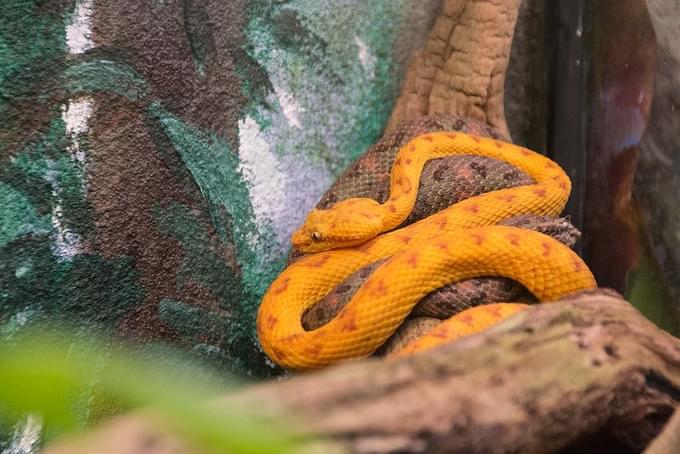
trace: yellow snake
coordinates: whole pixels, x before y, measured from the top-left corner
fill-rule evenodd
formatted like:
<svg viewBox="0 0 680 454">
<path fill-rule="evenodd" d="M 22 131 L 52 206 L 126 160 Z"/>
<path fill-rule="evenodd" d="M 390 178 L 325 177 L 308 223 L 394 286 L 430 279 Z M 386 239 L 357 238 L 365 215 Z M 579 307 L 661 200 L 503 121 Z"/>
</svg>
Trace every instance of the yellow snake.
<svg viewBox="0 0 680 454">
<path fill-rule="evenodd" d="M 342 360 L 370 355 L 395 331 L 418 301 L 432 291 L 455 281 L 482 276 L 504 276 L 520 282 L 541 301 L 551 301 L 578 290 L 596 287 L 595 280 L 585 263 L 571 250 L 553 238 L 533 231 L 494 224 L 518 214 L 558 216 L 569 197 L 571 183 L 565 172 L 550 159 L 520 146 L 459 132 L 436 132 L 415 137 L 398 151 L 390 176 L 390 197 L 383 205 L 371 199 L 359 198 L 345 200 L 326 210 L 312 210 L 303 226 L 293 235 L 293 245 L 309 254 L 288 267 L 273 282 L 264 296 L 257 317 L 258 336 L 265 353 L 280 366 L 296 370 L 322 367 Z M 476 155 L 505 161 L 534 178 L 535 184 L 493 191 L 464 200 L 409 226 L 395 230 L 408 216 L 415 202 L 421 172 L 427 160 L 454 155 Z M 524 305 L 507 303 L 478 306 L 455 315 L 404 349 L 401 353 L 412 353 L 485 328 L 522 309 Z M 306 332 L 301 323 L 303 313 L 354 272 L 368 264 L 384 258 L 390 258 L 374 272 L 335 318 L 318 329 Z"/>
</svg>

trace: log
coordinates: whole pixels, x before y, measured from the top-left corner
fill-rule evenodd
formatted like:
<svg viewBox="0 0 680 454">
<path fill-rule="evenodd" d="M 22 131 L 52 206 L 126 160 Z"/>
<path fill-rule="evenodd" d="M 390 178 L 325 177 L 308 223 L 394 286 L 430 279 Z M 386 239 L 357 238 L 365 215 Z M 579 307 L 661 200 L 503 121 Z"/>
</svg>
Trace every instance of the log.
<svg viewBox="0 0 680 454">
<path fill-rule="evenodd" d="M 319 436 L 319 440 L 305 447 L 327 453 L 330 449 L 354 452 L 556 452 L 594 452 L 596 446 L 615 448 L 620 452 L 640 452 L 655 438 L 680 402 L 680 340 L 657 328 L 615 292 L 595 289 L 558 302 L 537 305 L 478 335 L 470 336 L 437 349 L 400 360 L 386 361 L 367 359 L 286 380 L 253 386 L 226 396 L 210 404 L 218 406 L 244 405 L 280 419 L 295 417 L 301 434 Z M 44 451 L 50 454 L 88 452 L 111 453 L 149 453 L 151 450 L 120 451 L 115 440 L 122 440 L 131 430 L 140 440 L 145 430 L 154 432 L 154 439 L 167 436 L 138 415 L 119 419 L 78 441 L 65 443 Z M 153 453 L 170 452 L 156 449 L 160 444 L 156 442 Z M 180 445 L 175 441 L 166 442 L 175 448 Z M 192 452 L 174 448 L 173 452 Z"/>
</svg>

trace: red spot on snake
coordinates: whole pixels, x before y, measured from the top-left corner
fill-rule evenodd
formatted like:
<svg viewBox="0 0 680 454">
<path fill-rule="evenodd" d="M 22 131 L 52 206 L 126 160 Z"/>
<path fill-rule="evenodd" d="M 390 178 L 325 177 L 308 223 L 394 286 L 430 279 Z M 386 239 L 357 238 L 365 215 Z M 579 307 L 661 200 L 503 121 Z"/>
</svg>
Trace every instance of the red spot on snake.
<svg viewBox="0 0 680 454">
<path fill-rule="evenodd" d="M 441 339 L 445 339 L 449 337 L 446 329 L 440 329 L 438 330 L 434 330 L 431 334 L 432 337 L 440 338 Z"/>
<path fill-rule="evenodd" d="M 446 133 L 446 137 L 450 139 L 454 139 L 458 136 L 457 135 L 452 133 L 448 133 L 447 135 Z"/>
<path fill-rule="evenodd" d="M 472 327 L 474 322 L 474 317 L 469 314 L 465 314 L 458 317 L 458 320 L 463 323 L 470 327 Z"/>
<path fill-rule="evenodd" d="M 505 201 L 507 203 L 509 203 L 516 198 L 516 195 L 510 194 L 503 194 L 498 196 L 498 199 Z"/>
<path fill-rule="evenodd" d="M 555 163 L 551 161 L 547 161 L 545 165 L 546 168 L 555 168 L 556 166 L 556 164 Z"/>
<path fill-rule="evenodd" d="M 490 315 L 496 319 L 502 318 L 501 307 L 497 306 L 489 306 L 487 307 L 486 308 L 486 312 Z"/>
<path fill-rule="evenodd" d="M 375 295 L 379 296 L 383 296 L 387 294 L 387 288 L 383 280 L 379 280 L 373 287 L 371 292 Z"/>
<path fill-rule="evenodd" d="M 274 357 L 279 359 L 280 360 L 284 360 L 288 357 L 287 356 L 285 353 L 278 349 L 274 347 L 272 347 L 272 353 Z"/>
<path fill-rule="evenodd" d="M 473 213 L 478 213 L 479 211 L 479 205 L 477 204 L 473 204 L 465 207 L 465 210 L 470 212 Z"/>
<path fill-rule="evenodd" d="M 394 163 L 394 166 L 397 166 L 401 164 L 401 158 L 399 157 L 397 157 Z"/>
<path fill-rule="evenodd" d="M 561 189 L 566 190 L 567 190 L 568 186 L 566 182 L 564 181 L 560 181 L 559 185 Z"/>
<path fill-rule="evenodd" d="M 474 141 L 477 143 L 480 143 L 480 139 L 479 136 L 473 134 L 469 134 L 469 137 Z"/>
<path fill-rule="evenodd" d="M 481 233 L 472 233 L 471 235 L 473 239 L 474 238 L 476 246 L 477 245 L 481 245 L 485 240 L 485 235 Z"/>
<path fill-rule="evenodd" d="M 343 318 L 342 326 L 340 324 L 340 331 L 355 331 L 357 328 L 357 314 L 353 312 L 346 314 Z"/>
<path fill-rule="evenodd" d="M 287 343 L 294 342 L 303 334 L 301 333 L 295 333 L 290 335 L 289 335 L 281 339 L 283 341 L 281 342 Z"/>
<path fill-rule="evenodd" d="M 395 213 L 397 210 L 395 205 L 394 204 L 390 204 L 386 206 L 388 208 L 390 212 Z"/>
<path fill-rule="evenodd" d="M 414 251 L 409 256 L 407 260 L 407 263 L 413 268 L 415 268 L 417 266 L 418 262 L 418 253 Z"/>
<path fill-rule="evenodd" d="M 463 281 L 459 281 L 457 284 L 461 290 L 462 291 L 474 291 L 477 286 L 476 286 L 474 281 L 470 280 L 467 280 Z"/>
<path fill-rule="evenodd" d="M 523 156 L 530 156 L 532 154 L 529 150 L 522 148 L 521 147 L 520 152 Z"/>
<path fill-rule="evenodd" d="M 425 135 L 421 138 L 429 142 L 433 142 L 434 139 L 433 138 L 431 135 Z"/>
<path fill-rule="evenodd" d="M 317 356 L 321 351 L 321 345 L 317 344 L 316 344 L 309 346 L 304 349 L 304 353 L 309 356 Z"/>
<path fill-rule="evenodd" d="M 509 234 L 505 236 L 510 242 L 512 245 L 517 246 L 519 245 L 520 236 L 516 234 L 512 233 Z"/>
<path fill-rule="evenodd" d="M 494 141 L 494 143 L 497 148 L 501 148 L 505 146 L 504 145 L 503 143 L 498 141 Z"/>
<path fill-rule="evenodd" d="M 401 186 L 402 186 L 402 190 L 404 193 L 408 193 L 411 191 L 412 187 L 410 180 L 406 178 L 405 177 L 402 181 Z"/>
<path fill-rule="evenodd" d="M 397 237 L 399 240 L 405 244 L 409 244 L 412 239 L 412 238 L 408 236 L 401 235 Z"/>
<path fill-rule="evenodd" d="M 445 242 L 438 242 L 437 245 L 441 250 L 448 250 L 448 244 Z"/>
<path fill-rule="evenodd" d="M 359 214 L 362 216 L 368 219 L 373 219 L 375 216 L 375 214 L 371 213 L 363 212 Z"/>
<path fill-rule="evenodd" d="M 409 165 L 412 163 L 412 159 L 411 158 L 407 158 L 405 162 L 408 166 Z"/>
<path fill-rule="evenodd" d="M 561 175 L 555 175 L 551 177 L 554 181 L 557 181 L 561 179 Z"/>
<path fill-rule="evenodd" d="M 438 227 L 441 231 L 442 230 L 446 227 L 448 223 L 448 219 L 445 217 L 441 217 L 437 222 Z"/>
<path fill-rule="evenodd" d="M 409 147 L 409 151 L 414 152 L 415 152 L 416 148 L 415 144 L 411 144 Z"/>
<path fill-rule="evenodd" d="M 552 249 L 552 245 L 551 244 L 546 242 L 542 242 L 543 251 L 542 255 L 546 257 L 550 255 Z"/>
<path fill-rule="evenodd" d="M 542 188 L 536 188 L 532 191 L 539 197 L 545 197 L 546 193 L 546 189 Z"/>
<path fill-rule="evenodd" d="M 271 331 L 276 324 L 278 323 L 278 319 L 274 316 L 270 314 L 265 321 L 265 323 L 266 329 Z"/>
<path fill-rule="evenodd" d="M 273 289 L 274 294 L 278 295 L 285 291 L 288 287 L 290 281 L 290 277 L 286 277 L 274 288 Z"/>
<path fill-rule="evenodd" d="M 369 241 L 364 243 L 363 243 L 356 247 L 357 250 L 364 252 L 368 251 L 372 246 L 374 243 L 374 241 Z"/>
<path fill-rule="evenodd" d="M 575 270 L 575 271 L 579 272 L 583 270 L 583 264 L 579 259 L 575 258 L 574 258 L 572 263 L 573 263 Z"/>
<path fill-rule="evenodd" d="M 326 263 L 330 258 L 330 256 L 326 254 L 323 255 L 319 257 L 310 259 L 305 262 L 305 265 L 309 267 L 316 268 L 320 267 Z"/>
<path fill-rule="evenodd" d="M 360 164 L 364 171 L 368 172 L 369 173 L 376 172 L 378 169 L 378 164 L 376 159 L 372 158 L 366 158 Z"/>
</svg>

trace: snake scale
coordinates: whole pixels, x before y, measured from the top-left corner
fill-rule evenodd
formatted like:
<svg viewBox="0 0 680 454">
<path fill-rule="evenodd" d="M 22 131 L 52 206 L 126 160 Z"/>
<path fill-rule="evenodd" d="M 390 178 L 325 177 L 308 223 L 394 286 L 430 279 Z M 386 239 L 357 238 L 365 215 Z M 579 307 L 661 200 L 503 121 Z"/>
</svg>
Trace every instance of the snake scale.
<svg viewBox="0 0 680 454">
<path fill-rule="evenodd" d="M 345 359 L 369 355 L 379 348 L 417 306 L 476 281 L 475 288 L 491 285 L 516 295 L 527 291 L 540 300 L 553 300 L 571 292 L 596 286 L 594 278 L 580 258 L 555 238 L 516 225 L 533 228 L 551 234 L 568 244 L 575 239 L 573 231 L 551 218 L 560 214 L 571 190 L 568 176 L 552 161 L 531 151 L 494 138 L 484 138 L 477 134 L 494 136 L 492 132 L 451 117 L 421 119 L 382 139 L 382 146 L 371 150 L 340 179 L 352 189 L 344 191 L 338 184 L 328 193 L 293 237 L 293 246 L 309 254 L 294 261 L 272 284 L 262 300 L 257 321 L 258 336 L 265 352 L 274 361 L 289 369 L 317 368 Z M 493 297 L 490 304 L 465 309 L 456 303 L 447 309 L 442 317 L 459 312 L 404 349 L 401 354 L 428 348 L 456 337 L 478 331 L 526 307 L 522 304 L 493 304 Z M 302 319 L 341 288 L 347 296 L 332 310 L 334 317 L 319 315 L 316 325 L 304 327 Z M 500 180 L 502 184 L 475 184 L 473 190 L 451 191 L 446 188 L 452 174 L 464 174 L 467 167 L 468 179 L 484 174 L 483 182 Z M 523 285 L 513 288 L 508 278 Z M 484 276 L 504 276 L 506 280 Z M 455 169 L 448 173 L 441 166 Z"/>
</svg>

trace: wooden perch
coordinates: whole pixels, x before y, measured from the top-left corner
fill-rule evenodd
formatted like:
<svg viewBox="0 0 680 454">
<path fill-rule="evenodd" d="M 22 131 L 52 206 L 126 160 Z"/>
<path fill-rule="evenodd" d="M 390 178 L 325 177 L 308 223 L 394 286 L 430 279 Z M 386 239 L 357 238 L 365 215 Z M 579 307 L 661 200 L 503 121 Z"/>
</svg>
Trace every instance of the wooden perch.
<svg viewBox="0 0 680 454">
<path fill-rule="evenodd" d="M 485 332 L 423 354 L 396 361 L 365 360 L 286 380 L 252 387 L 215 401 L 214 406 L 243 405 L 286 420 L 296 416 L 302 433 L 319 436 L 321 440 L 308 448 L 348 450 L 352 452 L 549 452 L 568 448 L 584 453 L 601 444 L 623 450 L 641 451 L 659 432 L 680 401 L 680 340 L 655 327 L 619 296 L 607 290 L 586 292 L 564 301 L 538 305 Z M 134 432 L 136 440 L 160 439 L 177 448 L 180 444 L 139 416 L 119 418 L 84 439 L 49 449 L 46 453 L 149 453 L 152 449 L 120 450 L 119 441 Z M 191 452 L 187 450 L 159 450 L 155 443 L 153 453 Z"/>
<path fill-rule="evenodd" d="M 677 408 L 671 420 L 667 423 L 662 432 L 651 444 L 645 451 L 645 454 L 676 454 L 680 449 L 680 412 Z"/>
<path fill-rule="evenodd" d="M 413 56 L 407 70 L 402 88 L 386 129 L 393 130 L 400 121 L 430 114 L 446 113 L 487 123 L 504 135 L 509 136 L 503 105 L 505 76 L 519 8 L 520 0 L 443 0 L 441 12 L 436 21 L 425 47 Z"/>
</svg>

